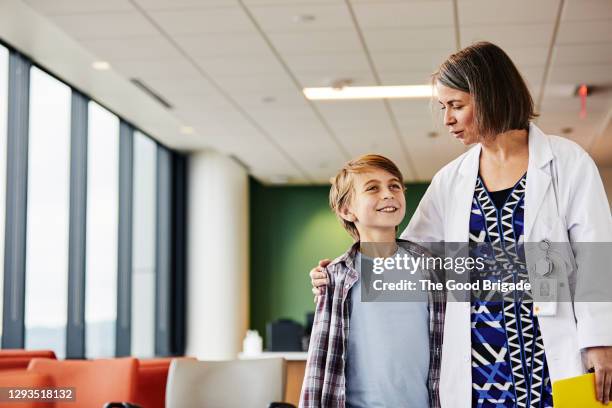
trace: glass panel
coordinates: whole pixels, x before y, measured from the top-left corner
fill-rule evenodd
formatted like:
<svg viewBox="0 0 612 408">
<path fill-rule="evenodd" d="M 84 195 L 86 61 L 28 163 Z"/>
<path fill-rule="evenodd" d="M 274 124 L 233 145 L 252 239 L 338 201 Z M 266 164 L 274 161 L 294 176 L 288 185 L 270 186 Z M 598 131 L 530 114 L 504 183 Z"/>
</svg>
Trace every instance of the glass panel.
<svg viewBox="0 0 612 408">
<path fill-rule="evenodd" d="M 155 329 L 155 278 L 156 198 L 156 144 L 151 139 L 139 132 L 134 132 L 133 214 L 133 250 L 132 259 L 133 265 L 132 288 L 132 314 L 131 323 L 132 327 L 131 348 L 131 354 L 138 357 L 152 357 L 155 351 L 154 347 Z"/>
<path fill-rule="evenodd" d="M 7 135 L 7 121 L 8 99 L 8 58 L 9 54 L 7 49 L 0 45 L 0 344 L 2 339 L 3 298 L 4 260 L 5 219 L 6 187 L 6 169 L 7 163 L 6 159 Z"/>
<path fill-rule="evenodd" d="M 67 308 L 67 300 L 70 160 L 70 121 L 71 91 L 69 87 L 35 67 L 31 69 L 30 93 L 29 142 L 27 201 L 26 270 L 25 315 L 25 347 L 32 349 L 53 349 L 60 358 L 65 356 Z"/>
<path fill-rule="evenodd" d="M 86 257 L 85 337 L 86 343 L 86 354 L 87 358 L 111 357 L 115 356 L 115 335 L 117 292 L 118 212 L 119 118 L 94 102 L 90 102 L 88 112 L 87 214 Z"/>
</svg>

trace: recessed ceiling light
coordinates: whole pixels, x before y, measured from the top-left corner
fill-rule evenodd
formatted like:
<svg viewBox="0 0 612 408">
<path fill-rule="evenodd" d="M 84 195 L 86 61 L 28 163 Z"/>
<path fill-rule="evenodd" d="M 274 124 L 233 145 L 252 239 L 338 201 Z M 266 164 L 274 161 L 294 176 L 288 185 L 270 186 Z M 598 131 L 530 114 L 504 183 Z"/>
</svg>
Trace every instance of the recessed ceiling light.
<svg viewBox="0 0 612 408">
<path fill-rule="evenodd" d="M 398 98 L 430 98 L 435 95 L 435 89 L 430 85 L 409 85 L 407 86 L 382 86 L 360 87 L 349 87 L 335 88 L 331 87 L 311 88 L 304 88 L 303 92 L 306 98 L 310 100 L 330 100 L 353 99 L 375 99 Z"/>
<path fill-rule="evenodd" d="M 185 135 L 190 135 L 194 133 L 194 131 L 193 127 L 189 126 L 183 126 L 180 128 L 180 132 Z"/>
<path fill-rule="evenodd" d="M 95 61 L 92 63 L 92 67 L 96 70 L 102 70 L 100 71 L 108 70 L 111 68 L 111 64 L 106 61 Z"/>
<path fill-rule="evenodd" d="M 295 15 L 292 20 L 296 23 L 307 23 L 312 22 L 316 20 L 316 16 L 315 16 L 311 14 L 298 14 L 300 15 Z"/>
</svg>

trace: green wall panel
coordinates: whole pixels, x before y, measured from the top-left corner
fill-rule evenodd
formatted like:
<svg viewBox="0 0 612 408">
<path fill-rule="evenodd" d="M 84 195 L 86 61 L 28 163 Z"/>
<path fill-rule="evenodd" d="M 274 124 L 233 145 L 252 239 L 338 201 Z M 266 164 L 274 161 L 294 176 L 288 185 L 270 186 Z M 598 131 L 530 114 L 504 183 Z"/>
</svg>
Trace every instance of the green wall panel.
<svg viewBox="0 0 612 408">
<path fill-rule="evenodd" d="M 340 224 L 328 206 L 329 186 L 291 186 L 285 187 L 265 186 L 251 178 L 250 188 L 250 326 L 265 337 L 265 326 L 267 322 L 281 318 L 289 318 L 304 324 L 306 313 L 314 310 L 313 298 L 310 291 L 308 272 L 322 257 L 332 259 L 345 252 L 352 242 L 350 237 Z M 408 222 L 426 189 L 428 184 L 408 184 L 407 189 L 407 214 L 402 229 Z"/>
</svg>

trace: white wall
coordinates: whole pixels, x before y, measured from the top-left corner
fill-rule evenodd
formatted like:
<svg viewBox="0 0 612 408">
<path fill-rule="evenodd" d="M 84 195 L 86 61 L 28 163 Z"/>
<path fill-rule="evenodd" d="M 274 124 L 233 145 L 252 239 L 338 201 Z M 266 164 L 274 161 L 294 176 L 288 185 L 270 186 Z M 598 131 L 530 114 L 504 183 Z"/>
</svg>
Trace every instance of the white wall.
<svg viewBox="0 0 612 408">
<path fill-rule="evenodd" d="M 204 152 L 192 154 L 189 159 L 188 260 L 187 303 L 187 345 L 186 354 L 205 360 L 233 359 L 241 349 L 241 343 L 248 326 L 248 258 L 249 243 L 248 196 L 248 176 L 245 170 L 234 161 L 218 153 Z"/>
</svg>

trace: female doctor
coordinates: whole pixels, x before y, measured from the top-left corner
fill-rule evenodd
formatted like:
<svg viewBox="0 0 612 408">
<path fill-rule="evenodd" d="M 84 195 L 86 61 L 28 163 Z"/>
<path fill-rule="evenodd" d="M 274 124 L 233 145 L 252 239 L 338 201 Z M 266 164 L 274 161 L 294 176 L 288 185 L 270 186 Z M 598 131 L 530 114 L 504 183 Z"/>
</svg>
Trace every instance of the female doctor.
<svg viewBox="0 0 612 408">
<path fill-rule="evenodd" d="M 504 51 L 492 44 L 481 41 L 450 56 L 433 76 L 440 108 L 444 113 L 444 123 L 453 137 L 465 144 L 475 146 L 440 170 L 434 177 L 402 237 L 415 242 L 454 242 L 487 243 L 512 248 L 523 243 L 545 243 L 612 242 L 612 218 L 600 176 L 591 157 L 579 145 L 560 137 L 546 135 L 530 121 L 535 115 L 532 98 L 519 72 Z M 551 383 L 559 379 L 580 375 L 591 368 L 595 371 L 597 399 L 607 404 L 610 398 L 612 376 L 612 302 L 560 302 L 541 308 L 529 297 L 519 302 L 506 299 L 498 305 L 481 301 L 447 302 L 440 384 L 440 398 L 443 407 L 553 407 Z M 568 263 L 574 265 L 568 281 L 575 283 L 560 286 L 559 291 L 573 291 L 586 276 L 584 265 L 588 262 L 577 246 L 573 245 L 566 255 Z M 326 284 L 325 260 L 310 272 L 316 295 L 318 286 Z M 525 265 L 532 266 L 528 255 Z M 519 274 L 528 274 L 526 266 Z"/>
</svg>

